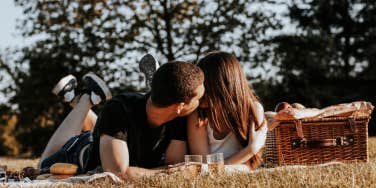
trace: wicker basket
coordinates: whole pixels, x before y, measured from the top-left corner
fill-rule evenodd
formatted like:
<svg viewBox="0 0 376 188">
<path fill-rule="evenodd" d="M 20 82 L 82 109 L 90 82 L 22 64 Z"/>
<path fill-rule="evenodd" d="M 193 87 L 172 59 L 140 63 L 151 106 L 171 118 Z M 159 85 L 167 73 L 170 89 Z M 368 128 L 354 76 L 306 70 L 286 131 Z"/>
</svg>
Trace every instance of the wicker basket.
<svg viewBox="0 0 376 188">
<path fill-rule="evenodd" d="M 269 167 L 288 165 L 304 165 L 317 164 L 336 161 L 339 162 L 368 161 L 368 128 L 369 116 L 357 117 L 336 117 L 313 119 L 308 119 L 281 121 L 279 125 L 268 133 L 267 139 L 264 152 L 264 166 Z"/>
</svg>

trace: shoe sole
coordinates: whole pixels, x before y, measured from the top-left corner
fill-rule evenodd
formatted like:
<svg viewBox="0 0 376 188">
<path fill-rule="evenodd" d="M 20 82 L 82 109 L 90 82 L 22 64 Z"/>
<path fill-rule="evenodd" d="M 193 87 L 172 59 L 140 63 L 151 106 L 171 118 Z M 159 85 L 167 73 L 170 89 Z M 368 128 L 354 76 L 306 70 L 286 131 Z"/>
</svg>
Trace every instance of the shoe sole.
<svg viewBox="0 0 376 188">
<path fill-rule="evenodd" d="M 69 74 L 71 75 L 68 75 L 62 78 L 55 86 L 52 90 L 52 93 L 56 95 L 60 94 L 59 93 L 71 79 L 76 79 L 73 75 Z"/>
<path fill-rule="evenodd" d="M 154 69 L 154 73 L 159 67 L 159 64 L 155 57 L 154 58 L 151 54 L 148 54 L 144 55 L 141 59 L 139 63 L 139 68 L 141 72 L 145 73 L 148 71 L 143 68 L 145 67 L 152 67 Z"/>
<path fill-rule="evenodd" d="M 89 77 L 91 78 L 97 83 L 104 93 L 106 97 L 106 100 L 108 100 L 112 98 L 112 95 L 108 87 L 104 81 L 96 75 L 94 73 L 90 72 L 86 74 L 85 73 L 84 77 Z"/>
</svg>

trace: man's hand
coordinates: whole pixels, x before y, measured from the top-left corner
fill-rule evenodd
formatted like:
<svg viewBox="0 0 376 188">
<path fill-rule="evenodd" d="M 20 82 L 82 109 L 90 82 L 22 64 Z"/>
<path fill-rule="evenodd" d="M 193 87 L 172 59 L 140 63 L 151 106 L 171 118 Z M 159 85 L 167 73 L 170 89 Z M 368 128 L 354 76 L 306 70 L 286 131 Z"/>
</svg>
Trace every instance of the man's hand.
<svg viewBox="0 0 376 188">
<path fill-rule="evenodd" d="M 173 165 L 169 165 L 165 172 L 164 173 L 170 174 L 177 173 L 181 173 L 186 177 L 193 177 L 197 176 L 201 174 L 201 168 L 202 168 L 201 164 L 187 164 L 183 162 L 184 163 L 180 163 Z"/>
<path fill-rule="evenodd" d="M 184 162 L 180 162 L 182 163 L 178 163 L 173 165 L 168 165 L 167 170 L 166 168 L 165 173 L 170 174 L 180 171 L 183 171 L 186 167 Z"/>
<path fill-rule="evenodd" d="M 249 141 L 247 146 L 253 155 L 254 154 L 258 153 L 261 148 L 264 147 L 266 141 L 267 129 L 267 125 L 266 121 L 264 121 L 259 129 L 259 130 L 256 131 L 255 128 L 255 123 L 252 123 L 250 129 L 249 137 Z"/>
</svg>

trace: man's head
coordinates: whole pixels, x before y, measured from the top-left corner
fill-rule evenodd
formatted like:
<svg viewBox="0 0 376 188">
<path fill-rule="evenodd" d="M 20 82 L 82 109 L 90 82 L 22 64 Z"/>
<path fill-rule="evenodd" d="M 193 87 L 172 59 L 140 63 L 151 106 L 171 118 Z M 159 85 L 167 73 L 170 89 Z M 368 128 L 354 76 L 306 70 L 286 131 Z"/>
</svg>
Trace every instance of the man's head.
<svg viewBox="0 0 376 188">
<path fill-rule="evenodd" d="M 167 107 L 172 105 L 176 105 L 176 111 L 178 116 L 183 116 L 187 115 L 196 109 L 199 104 L 199 99 L 203 96 L 204 92 L 204 88 L 203 84 L 204 80 L 204 75 L 201 69 L 197 66 L 193 64 L 179 61 L 175 61 L 164 64 L 160 67 L 155 73 L 152 80 L 151 89 L 151 100 L 153 104 L 158 107 Z"/>
</svg>

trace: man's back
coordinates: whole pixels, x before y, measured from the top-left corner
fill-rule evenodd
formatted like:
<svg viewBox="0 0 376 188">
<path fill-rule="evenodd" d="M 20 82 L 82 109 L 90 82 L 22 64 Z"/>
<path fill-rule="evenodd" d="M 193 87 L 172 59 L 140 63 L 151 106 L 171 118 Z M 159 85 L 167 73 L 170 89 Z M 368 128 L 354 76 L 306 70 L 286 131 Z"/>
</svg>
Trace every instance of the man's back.
<svg viewBox="0 0 376 188">
<path fill-rule="evenodd" d="M 153 128 L 148 124 L 146 112 L 146 104 L 149 94 L 144 95 L 137 93 L 124 93 L 107 102 L 97 121 L 94 131 L 93 156 L 99 157 L 99 139 L 102 134 L 108 135 L 126 142 L 128 146 L 129 156 L 129 165 L 150 168 L 161 166 L 165 164 L 165 152 L 169 144 L 172 139 L 186 141 L 186 118 L 178 118 L 166 123 L 161 126 Z M 94 161 L 101 161 L 99 159 L 94 159 Z"/>
</svg>

